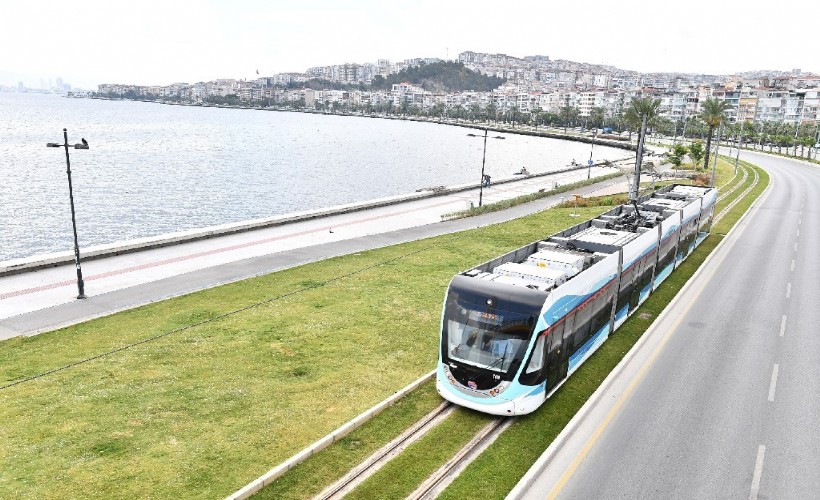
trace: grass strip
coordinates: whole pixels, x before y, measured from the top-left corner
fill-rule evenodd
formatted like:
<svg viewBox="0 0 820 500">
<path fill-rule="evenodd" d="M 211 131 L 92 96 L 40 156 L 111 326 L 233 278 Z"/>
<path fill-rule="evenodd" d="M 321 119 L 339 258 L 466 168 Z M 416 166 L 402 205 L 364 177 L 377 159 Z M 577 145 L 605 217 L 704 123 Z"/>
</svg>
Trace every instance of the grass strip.
<svg viewBox="0 0 820 500">
<path fill-rule="evenodd" d="M 441 400 L 436 391 L 434 381 L 430 381 L 417 390 L 398 401 L 366 424 L 366 428 L 359 428 L 321 453 L 310 458 L 258 493 L 254 498 L 267 499 L 305 499 L 312 498 L 352 469 L 366 458 L 389 442 L 399 433 L 408 428 L 439 405 Z"/>
<path fill-rule="evenodd" d="M 714 226 L 712 234 L 675 270 L 647 300 L 567 381 L 539 410 L 529 415 L 517 418 L 515 423 L 487 450 L 471 464 L 439 498 L 445 499 L 480 498 L 484 500 L 504 498 L 588 399 L 611 371 L 636 342 L 720 242 L 728 231 L 764 191 L 769 181 L 768 175 L 761 169 L 753 167 L 760 173 L 760 182 L 748 195 Z"/>
<path fill-rule="evenodd" d="M 560 186 L 550 190 L 541 191 L 493 203 L 484 204 L 480 207 L 475 207 L 465 210 L 443 215 L 441 219 L 446 220 L 456 219 L 475 216 L 498 211 L 554 195 L 570 191 L 582 187 L 623 176 L 624 175 L 620 172 L 581 181 Z"/>
</svg>

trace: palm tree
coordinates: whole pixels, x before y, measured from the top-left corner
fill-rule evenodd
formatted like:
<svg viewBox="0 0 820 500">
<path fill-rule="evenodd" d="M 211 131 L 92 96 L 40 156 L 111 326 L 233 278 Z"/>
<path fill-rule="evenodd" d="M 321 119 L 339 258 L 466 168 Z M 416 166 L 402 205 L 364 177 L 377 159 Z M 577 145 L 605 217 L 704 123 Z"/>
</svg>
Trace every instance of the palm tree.
<svg viewBox="0 0 820 500">
<path fill-rule="evenodd" d="M 559 108 L 559 114 L 560 118 L 563 122 L 564 128 L 565 134 L 570 123 L 570 121 L 574 123 L 577 118 L 579 112 L 577 108 L 572 106 L 567 105 Z"/>
<path fill-rule="evenodd" d="M 637 200 L 639 194 L 640 176 L 640 170 L 642 163 L 644 141 L 646 133 L 647 127 L 652 125 L 656 122 L 659 115 L 661 100 L 650 98 L 633 98 L 624 115 L 624 120 L 631 126 L 636 124 L 640 125 L 638 141 L 638 147 L 636 155 L 636 163 L 634 184 L 632 188 L 631 197 L 632 200 Z"/>
<path fill-rule="evenodd" d="M 708 127 L 707 141 L 706 146 L 704 168 L 708 168 L 711 143 L 714 129 L 720 125 L 726 118 L 725 112 L 728 106 L 727 102 L 714 98 L 710 98 L 703 101 L 700 117 Z"/>
<path fill-rule="evenodd" d="M 594 127 L 598 128 L 602 127 L 606 114 L 606 109 L 602 107 L 593 107 L 590 112 L 590 124 Z"/>
</svg>

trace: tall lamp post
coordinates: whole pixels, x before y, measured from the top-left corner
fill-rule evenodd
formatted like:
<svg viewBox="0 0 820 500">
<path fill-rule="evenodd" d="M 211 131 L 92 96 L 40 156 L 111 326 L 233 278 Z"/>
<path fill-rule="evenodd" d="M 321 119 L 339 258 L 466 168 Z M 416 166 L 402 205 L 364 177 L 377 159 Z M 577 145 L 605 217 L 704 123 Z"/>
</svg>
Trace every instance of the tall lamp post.
<svg viewBox="0 0 820 500">
<path fill-rule="evenodd" d="M 480 190 L 479 199 L 479 207 L 482 207 L 483 197 L 484 177 L 486 157 L 486 149 L 488 134 L 488 128 L 485 128 L 483 138 L 483 152 L 481 174 Z M 471 133 L 468 133 L 467 136 L 472 137 L 480 137 L 482 136 Z M 502 136 L 495 136 L 494 139 L 506 139 Z"/>
<path fill-rule="evenodd" d="M 74 242 L 75 262 L 77 275 L 78 299 L 85 299 L 84 288 L 84 283 L 81 268 L 80 252 L 78 242 L 73 194 L 69 154 L 69 145 L 67 137 L 67 129 L 64 128 L 64 144 L 54 143 L 47 143 L 47 147 L 64 147 L 65 151 L 66 159 L 70 201 L 72 222 Z M 87 141 L 83 138 L 81 143 L 78 143 L 71 146 L 75 149 L 89 149 Z"/>
<path fill-rule="evenodd" d="M 593 164 L 593 158 L 592 160 L 593 151 L 595 143 L 595 139 L 597 134 L 597 127 L 596 127 L 593 133 L 593 135 L 591 145 L 590 156 L 588 162 L 588 181 L 591 177 L 591 167 Z"/>
</svg>

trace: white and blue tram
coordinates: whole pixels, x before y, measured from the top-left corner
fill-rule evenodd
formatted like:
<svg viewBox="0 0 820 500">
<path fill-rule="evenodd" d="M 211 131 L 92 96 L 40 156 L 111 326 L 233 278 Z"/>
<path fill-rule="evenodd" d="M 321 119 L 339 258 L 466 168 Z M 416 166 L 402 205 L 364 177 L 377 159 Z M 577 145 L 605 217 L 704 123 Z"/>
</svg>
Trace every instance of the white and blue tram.
<svg viewBox="0 0 820 500">
<path fill-rule="evenodd" d="M 715 188 L 676 185 L 666 187 L 631 204 L 618 206 L 598 217 L 499 257 L 455 276 L 450 283 L 443 308 L 436 388 L 442 397 L 459 405 L 495 415 L 521 415 L 534 411 L 562 384 L 693 250 L 707 236 L 711 226 L 717 193 Z"/>
</svg>

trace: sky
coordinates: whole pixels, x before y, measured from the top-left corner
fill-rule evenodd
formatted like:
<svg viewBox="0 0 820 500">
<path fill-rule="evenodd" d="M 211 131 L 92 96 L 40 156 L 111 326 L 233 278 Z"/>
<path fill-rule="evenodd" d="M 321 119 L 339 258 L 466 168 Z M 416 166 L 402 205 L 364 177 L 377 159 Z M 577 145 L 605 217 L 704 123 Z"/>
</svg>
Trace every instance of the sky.
<svg viewBox="0 0 820 500">
<path fill-rule="evenodd" d="M 55 1 L 0 0 L 0 85 L 16 86 L 18 81 L 35 88 L 58 77 L 76 87 L 94 90 L 101 83 L 166 85 L 177 82 L 193 83 L 221 78 L 253 78 L 283 72 L 304 72 L 308 67 L 356 62 L 397 61 L 417 57 L 455 58 L 463 51 L 502 53 L 517 57 L 540 55 L 643 72 L 671 72 L 724 74 L 763 69 L 820 73 L 820 55 L 815 35 L 820 14 L 820 1 L 803 0 L 782 4 L 691 0 L 684 2 L 653 2 L 636 0 L 569 2 L 531 1 L 391 0 L 311 0 L 306 2 L 270 0 L 188 0 L 125 2 L 114 0 Z"/>
</svg>

